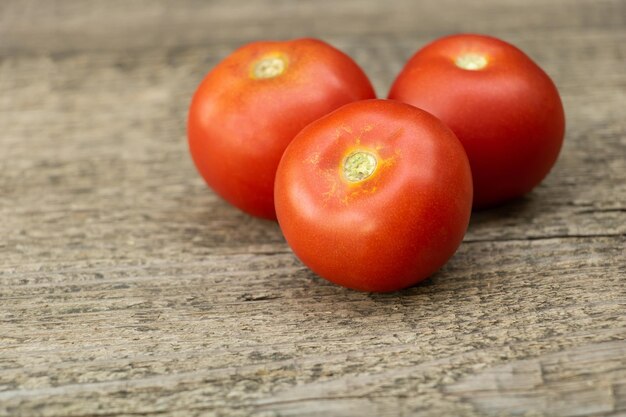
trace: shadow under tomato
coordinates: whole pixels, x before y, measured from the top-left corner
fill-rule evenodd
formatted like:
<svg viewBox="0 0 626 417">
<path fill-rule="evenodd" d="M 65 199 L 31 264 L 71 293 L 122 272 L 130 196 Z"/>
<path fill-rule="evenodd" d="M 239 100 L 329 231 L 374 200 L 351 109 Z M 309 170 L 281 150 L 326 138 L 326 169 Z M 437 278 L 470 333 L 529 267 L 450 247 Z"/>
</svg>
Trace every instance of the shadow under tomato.
<svg viewBox="0 0 626 417">
<path fill-rule="evenodd" d="M 483 227 L 489 225 L 495 225 L 499 222 L 506 219 L 521 219 L 526 218 L 536 211 L 537 203 L 532 191 L 531 193 L 503 203 L 497 206 L 473 210 L 471 214 L 470 224 L 468 229 L 471 230 L 478 227 Z"/>
<path fill-rule="evenodd" d="M 240 211 L 223 200 L 207 191 L 207 194 L 200 194 L 181 202 L 181 209 L 172 215 L 171 221 L 180 226 L 176 228 L 177 238 L 197 248 L 207 248 L 217 252 L 232 252 L 234 248 L 239 248 L 243 251 L 260 247 L 267 248 L 275 247 L 277 252 L 286 252 L 286 244 L 278 226 L 277 222 L 254 217 Z"/>
<path fill-rule="evenodd" d="M 464 238 L 463 243 L 496 241 L 525 239 L 529 236 L 533 236 L 540 232 L 541 228 L 538 224 L 539 219 L 545 218 L 553 208 L 541 193 L 532 192 L 524 196 L 495 207 L 472 212 L 469 226 Z"/>
</svg>

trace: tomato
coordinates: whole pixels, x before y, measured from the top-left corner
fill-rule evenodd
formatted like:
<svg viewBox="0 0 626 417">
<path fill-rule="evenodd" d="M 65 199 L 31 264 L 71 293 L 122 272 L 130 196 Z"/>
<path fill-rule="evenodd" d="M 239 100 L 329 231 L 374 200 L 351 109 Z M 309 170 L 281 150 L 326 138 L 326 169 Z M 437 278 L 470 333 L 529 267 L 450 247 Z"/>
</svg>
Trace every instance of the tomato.
<svg viewBox="0 0 626 417">
<path fill-rule="evenodd" d="M 410 286 L 426 278 L 442 266 L 454 253 L 461 242 L 468 224 L 472 201 L 472 184 L 470 167 L 462 146 L 451 130 L 431 114 L 409 105 L 388 100 L 367 100 L 346 105 L 309 125 L 300 132 L 284 153 L 277 172 L 275 187 L 275 198 L 278 221 L 288 243 L 301 261 L 322 277 L 345 287 L 368 291 L 391 291 Z"/>
<path fill-rule="evenodd" d="M 252 43 L 239 48 L 208 73 L 196 91 L 189 110 L 188 125 L 188 140 L 191 154 L 197 168 L 209 186 L 227 201 L 249 214 L 274 220 L 273 187 L 276 169 L 284 150 L 296 134 L 307 124 L 349 102 L 376 97 L 372 85 L 364 73 L 350 57 L 322 41 L 311 39 L 301 39 L 289 41 L 269 41 Z"/>
<path fill-rule="evenodd" d="M 492 206 L 527 193 L 542 181 L 556 161 L 563 142 L 565 124 L 563 107 L 557 89 L 547 74 L 519 49 L 503 41 L 487 36 L 465 34 L 441 38 L 421 49 L 410 59 L 393 84 L 388 98 L 412 104 L 433 114 L 443 121 L 454 131 L 466 150 L 472 168 L 474 189 L 474 207 L 478 208 Z"/>
</svg>

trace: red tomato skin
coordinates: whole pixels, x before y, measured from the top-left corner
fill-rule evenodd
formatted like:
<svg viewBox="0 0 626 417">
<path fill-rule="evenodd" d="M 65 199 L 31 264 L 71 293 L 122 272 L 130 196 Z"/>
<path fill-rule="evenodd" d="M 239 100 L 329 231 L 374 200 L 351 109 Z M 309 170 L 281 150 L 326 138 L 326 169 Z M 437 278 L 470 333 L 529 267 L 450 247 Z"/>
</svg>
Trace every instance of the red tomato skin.
<svg viewBox="0 0 626 417">
<path fill-rule="evenodd" d="M 188 118 L 188 144 L 196 167 L 209 186 L 224 199 L 249 214 L 268 219 L 276 219 L 273 200 L 273 186 L 276 169 L 284 150 L 296 134 L 307 124 L 349 102 L 376 97 L 375 93 L 366 75 L 348 55 L 321 41 L 310 38 L 288 41 L 267 41 L 250 43 L 236 50 L 208 73 L 193 96 Z M 255 79 L 252 75 L 255 63 L 261 58 L 280 56 L 287 62 L 283 73 L 273 78 Z"/>
<path fill-rule="evenodd" d="M 519 49 L 499 39 L 481 35 L 463 34 L 441 38 L 419 50 L 408 62 L 392 85 L 388 98 L 408 103 L 432 113 L 446 123 L 455 133 L 465 148 L 472 168 L 474 187 L 474 209 L 493 206 L 528 193 L 544 179 L 558 158 L 565 132 L 565 119 L 563 106 L 557 89 L 547 74 Z M 488 62 L 482 70 L 465 70 L 455 64 L 456 57 L 467 53 L 485 54 Z"/>
<path fill-rule="evenodd" d="M 279 165 L 275 186 L 275 200 L 279 224 L 288 243 L 301 261 L 322 277 L 337 284 L 357 290 L 381 292 L 395 291 L 416 284 L 438 270 L 455 252 L 462 240 L 468 225 L 472 200 L 472 187 L 470 166 L 462 146 L 451 130 L 435 117 L 412 106 L 388 100 L 367 100 L 346 105 L 304 128 L 287 148 Z M 349 183 L 341 173 L 344 158 L 358 149 L 377 154 L 378 164 L 373 174 L 360 183 Z"/>
</svg>

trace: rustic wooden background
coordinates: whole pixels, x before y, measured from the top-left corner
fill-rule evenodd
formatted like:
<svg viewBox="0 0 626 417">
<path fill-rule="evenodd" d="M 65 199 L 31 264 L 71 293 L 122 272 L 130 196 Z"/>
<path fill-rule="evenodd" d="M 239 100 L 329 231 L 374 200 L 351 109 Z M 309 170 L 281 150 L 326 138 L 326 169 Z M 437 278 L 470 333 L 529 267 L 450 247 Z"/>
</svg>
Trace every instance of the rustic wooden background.
<svg viewBox="0 0 626 417">
<path fill-rule="evenodd" d="M 626 416 L 626 0 L 427 1 L 329 0 L 305 1 L 146 1 L 1 0 L 0 4 L 0 416 L 294 416 Z M 204 187 L 187 154 L 184 123 L 190 96 L 205 72 L 238 45 L 257 38 L 320 37 L 347 51 L 366 69 L 381 96 L 412 51 L 438 36 L 463 31 L 490 33 L 517 44 L 549 72 L 562 92 L 569 127 L 560 160 L 546 181 L 524 200 L 474 215 L 464 243 L 448 265 L 424 284 L 396 294 L 376 295 L 342 289 L 316 277 L 295 259 L 274 223 L 253 219 L 229 207 Z"/>
</svg>

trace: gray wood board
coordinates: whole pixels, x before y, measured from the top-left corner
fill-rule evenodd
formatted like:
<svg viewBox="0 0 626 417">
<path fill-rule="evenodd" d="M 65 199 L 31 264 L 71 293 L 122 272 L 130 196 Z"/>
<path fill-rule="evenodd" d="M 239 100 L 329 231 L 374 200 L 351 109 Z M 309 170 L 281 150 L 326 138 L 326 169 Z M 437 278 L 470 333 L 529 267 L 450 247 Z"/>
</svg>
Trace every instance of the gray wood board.
<svg viewBox="0 0 626 417">
<path fill-rule="evenodd" d="M 0 387 L 0 415 L 23 416 L 249 415 L 416 416 L 466 415 L 626 416 L 626 70 L 626 5 L 625 1 L 433 2 L 323 1 L 319 2 L 55 1 L 5 1 L 0 4 Z M 552 76 L 561 91 L 567 115 L 566 142 L 559 161 L 543 184 L 523 199 L 499 208 L 475 213 L 463 245 L 448 265 L 420 286 L 394 294 L 366 294 L 339 288 L 315 276 L 293 257 L 276 224 L 246 217 L 210 193 L 194 170 L 185 143 L 185 114 L 192 93 L 203 75 L 233 48 L 250 39 L 317 35 L 345 50 L 364 67 L 382 97 L 407 58 L 420 46 L 439 35 L 463 30 L 495 34 L 522 47 Z"/>
</svg>

